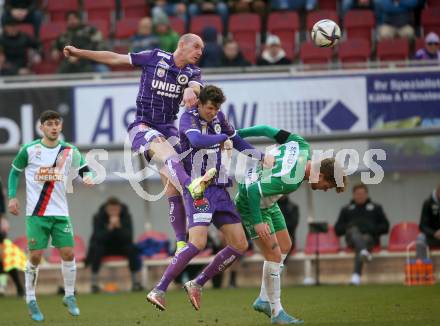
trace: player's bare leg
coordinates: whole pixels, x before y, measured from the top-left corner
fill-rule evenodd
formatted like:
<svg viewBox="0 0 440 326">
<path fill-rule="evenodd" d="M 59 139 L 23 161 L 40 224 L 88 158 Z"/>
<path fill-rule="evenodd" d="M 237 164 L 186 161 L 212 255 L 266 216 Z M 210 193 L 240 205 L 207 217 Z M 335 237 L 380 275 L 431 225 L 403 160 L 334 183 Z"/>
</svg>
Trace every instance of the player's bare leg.
<svg viewBox="0 0 440 326">
<path fill-rule="evenodd" d="M 63 299 L 63 303 L 67 308 L 69 313 L 73 316 L 80 316 L 80 311 L 77 305 L 76 299 L 74 295 L 76 276 L 77 269 L 74 254 L 73 247 L 64 247 L 59 249 L 62 260 L 61 266 L 64 283 L 65 295 Z"/>
<path fill-rule="evenodd" d="M 44 317 L 37 303 L 36 298 L 35 292 L 38 276 L 39 266 L 43 254 L 43 250 L 30 250 L 29 259 L 26 265 L 25 276 L 26 298 L 26 302 L 28 307 L 29 313 L 33 321 L 43 321 Z"/>
<path fill-rule="evenodd" d="M 265 259 L 263 266 L 263 275 L 262 280 L 269 303 L 270 307 L 270 315 L 272 324 L 302 324 L 303 321 L 287 314 L 284 310 L 281 304 L 281 293 L 280 278 L 282 255 L 281 249 L 278 242 L 276 234 L 272 234 L 270 238 L 265 240 L 261 239 L 255 239 L 254 241 L 260 249 Z M 263 305 L 259 297 L 254 303 L 254 309 L 268 315 L 267 306 Z M 281 234 L 281 239 L 284 239 L 284 234 Z M 287 242 L 286 245 L 284 249 L 287 249 Z"/>
</svg>

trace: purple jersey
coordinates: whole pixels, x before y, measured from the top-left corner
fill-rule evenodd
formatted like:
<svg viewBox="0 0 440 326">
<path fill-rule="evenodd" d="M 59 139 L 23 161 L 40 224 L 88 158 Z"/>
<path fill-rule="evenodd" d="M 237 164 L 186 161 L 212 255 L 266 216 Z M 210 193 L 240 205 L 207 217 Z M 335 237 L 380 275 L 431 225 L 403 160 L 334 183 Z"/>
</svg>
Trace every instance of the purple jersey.
<svg viewBox="0 0 440 326">
<path fill-rule="evenodd" d="M 221 110 L 211 122 L 207 122 L 200 117 L 196 108 L 183 113 L 180 120 L 179 133 L 181 149 L 182 153 L 190 149 L 191 151 L 183 160 L 186 172 L 193 178 L 204 174 L 208 167 L 209 168 L 215 167 L 219 172 L 214 184 L 223 185 L 230 185 L 231 183 L 226 172 L 226 168 L 222 165 L 220 144 L 213 145 L 212 147 L 205 149 L 201 149 L 193 148 L 186 134 L 189 132 L 198 132 L 204 135 L 214 135 L 225 134 L 231 138 L 236 134 L 235 129 L 230 125 Z"/>
<path fill-rule="evenodd" d="M 136 118 L 134 122 L 130 125 L 129 129 L 142 122 L 152 126 L 156 124 L 172 124 L 179 110 L 179 106 L 181 102 L 184 89 L 194 83 L 201 84 L 201 72 L 199 68 L 193 65 L 187 65 L 183 68 L 180 68 L 175 65 L 172 53 L 165 52 L 159 49 L 155 49 L 136 53 L 129 53 L 130 61 L 132 65 L 142 67 L 142 72 L 139 90 L 136 102 L 137 106 Z"/>
</svg>

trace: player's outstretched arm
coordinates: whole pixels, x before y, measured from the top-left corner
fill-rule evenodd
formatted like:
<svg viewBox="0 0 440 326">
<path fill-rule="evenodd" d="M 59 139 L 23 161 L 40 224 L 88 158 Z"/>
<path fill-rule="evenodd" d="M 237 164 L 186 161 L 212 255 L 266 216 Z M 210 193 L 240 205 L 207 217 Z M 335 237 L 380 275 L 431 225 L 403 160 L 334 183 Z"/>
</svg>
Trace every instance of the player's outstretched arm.
<svg viewBox="0 0 440 326">
<path fill-rule="evenodd" d="M 9 200 L 8 207 L 9 212 L 14 215 L 19 215 L 20 213 L 20 208 L 18 199 L 16 197 L 17 188 L 18 188 L 19 179 L 21 172 L 15 169 L 16 168 L 11 168 L 9 175 L 8 182 L 8 196 Z"/>
<path fill-rule="evenodd" d="M 226 141 L 229 137 L 225 134 L 213 135 L 206 135 L 202 134 L 198 131 L 190 131 L 186 133 L 187 137 L 192 146 L 192 147 L 200 149 L 203 148 L 207 148 L 212 147 L 212 146 L 217 144 L 221 144 Z"/>
<path fill-rule="evenodd" d="M 70 45 L 66 45 L 63 50 L 64 57 L 73 57 L 81 59 L 85 59 L 101 63 L 112 66 L 127 66 L 131 65 L 129 55 L 118 54 L 118 53 L 107 51 L 96 51 L 80 49 Z"/>
<path fill-rule="evenodd" d="M 278 133 L 281 130 L 267 125 L 258 125 L 252 127 L 239 129 L 238 131 L 238 135 L 243 138 L 252 137 L 265 137 L 269 138 L 273 140 L 277 140 L 275 138 Z"/>
</svg>

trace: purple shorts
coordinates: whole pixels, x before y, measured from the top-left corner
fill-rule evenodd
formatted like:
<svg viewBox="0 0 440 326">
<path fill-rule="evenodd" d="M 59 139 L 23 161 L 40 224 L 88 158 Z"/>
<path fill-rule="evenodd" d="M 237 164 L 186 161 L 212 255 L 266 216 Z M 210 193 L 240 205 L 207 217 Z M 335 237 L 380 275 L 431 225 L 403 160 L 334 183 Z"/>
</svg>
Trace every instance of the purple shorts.
<svg viewBox="0 0 440 326">
<path fill-rule="evenodd" d="M 170 137 L 174 137 L 170 139 L 170 140 L 177 153 L 180 153 L 180 145 L 179 141 L 177 128 L 172 124 L 146 124 L 143 123 L 135 125 L 135 126 L 128 130 L 130 140 L 132 145 L 131 147 L 133 152 L 146 153 L 149 149 L 151 142 L 158 137 L 162 137 L 168 140 Z"/>
<path fill-rule="evenodd" d="M 204 194 L 206 196 L 202 199 L 194 200 L 188 195 L 185 196 L 188 222 L 188 228 L 195 226 L 208 226 L 212 223 L 218 228 L 226 224 L 232 224 L 241 223 L 241 219 L 229 194 L 225 187 L 215 185 L 211 185 L 206 190 Z"/>
</svg>

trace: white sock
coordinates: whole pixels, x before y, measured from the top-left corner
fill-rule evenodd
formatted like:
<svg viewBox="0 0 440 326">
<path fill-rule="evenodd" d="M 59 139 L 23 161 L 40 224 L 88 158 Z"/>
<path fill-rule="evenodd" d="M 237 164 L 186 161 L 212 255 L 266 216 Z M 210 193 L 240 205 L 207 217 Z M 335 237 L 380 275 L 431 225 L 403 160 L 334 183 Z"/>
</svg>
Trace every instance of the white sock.
<svg viewBox="0 0 440 326">
<path fill-rule="evenodd" d="M 259 296 L 262 301 L 269 301 L 264 284 L 264 274 L 262 277 L 260 292 L 260 294 Z M 284 268 L 284 261 L 287 256 L 287 254 L 281 254 L 280 271 L 280 273 L 281 275 Z"/>
<path fill-rule="evenodd" d="M 37 282 L 39 266 L 35 266 L 29 261 L 27 261 L 25 273 L 25 277 L 26 297 L 26 302 L 28 303 L 33 300 L 36 300 L 35 291 L 36 286 Z"/>
<path fill-rule="evenodd" d="M 282 309 L 280 298 L 281 291 L 280 286 L 280 263 L 268 261 L 264 262 L 263 270 L 264 284 L 269 303 L 271 308 L 271 312 L 273 316 L 277 316 Z"/>
<path fill-rule="evenodd" d="M 72 296 L 74 295 L 74 291 L 76 276 L 76 270 L 77 272 L 75 259 L 71 261 L 62 261 L 62 273 L 64 281 L 65 294 L 66 298 L 68 296 Z"/>
</svg>

